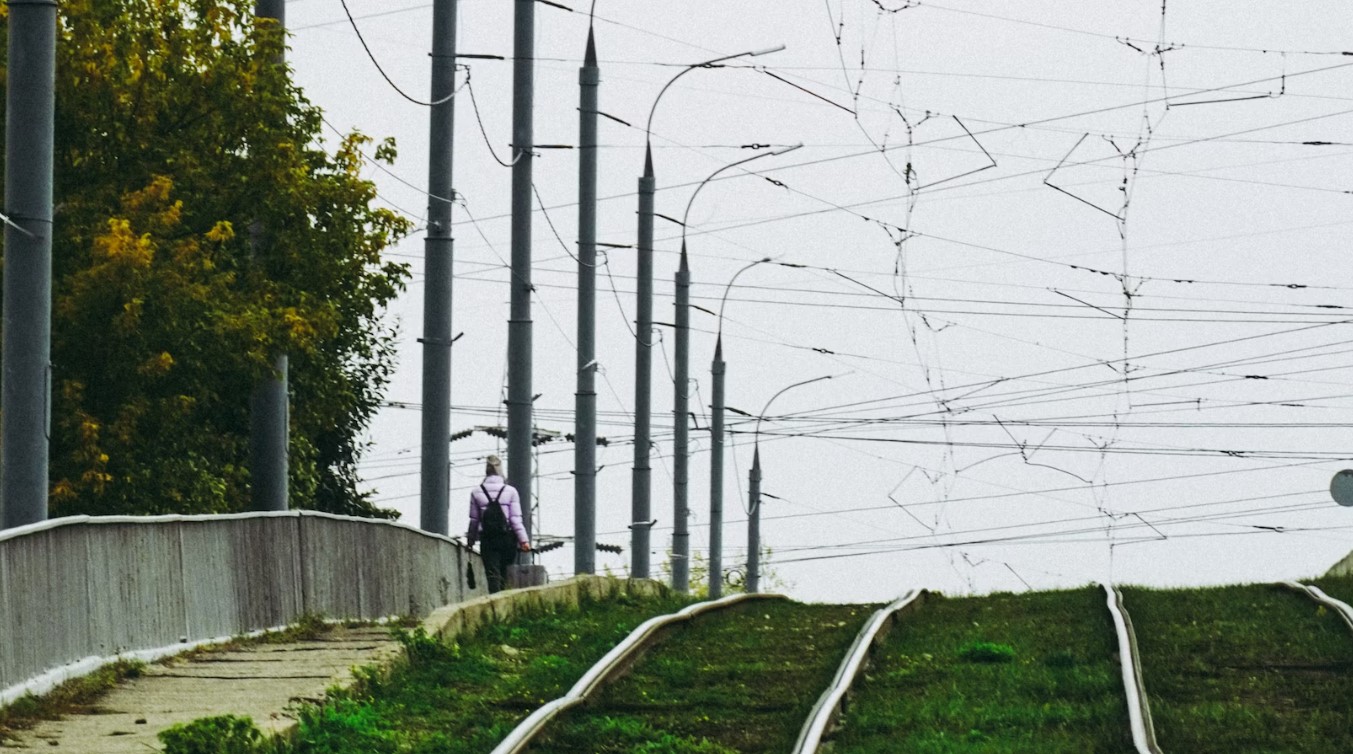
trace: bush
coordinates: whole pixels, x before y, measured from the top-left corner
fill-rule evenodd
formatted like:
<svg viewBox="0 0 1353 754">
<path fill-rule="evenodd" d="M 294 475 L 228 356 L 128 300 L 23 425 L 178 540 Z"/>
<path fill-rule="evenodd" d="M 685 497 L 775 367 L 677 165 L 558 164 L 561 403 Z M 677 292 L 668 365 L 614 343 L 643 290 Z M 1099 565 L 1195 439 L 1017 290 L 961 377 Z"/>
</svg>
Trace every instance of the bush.
<svg viewBox="0 0 1353 754">
<path fill-rule="evenodd" d="M 158 737 L 164 746 L 166 754 L 251 754 L 264 751 L 264 737 L 250 718 L 232 715 L 202 718 L 185 724 L 175 725 L 159 733 Z"/>
<path fill-rule="evenodd" d="M 958 650 L 959 657 L 969 662 L 990 663 L 1003 663 L 1012 662 L 1016 656 L 1016 650 L 1011 645 L 981 641 L 968 643 Z"/>
</svg>

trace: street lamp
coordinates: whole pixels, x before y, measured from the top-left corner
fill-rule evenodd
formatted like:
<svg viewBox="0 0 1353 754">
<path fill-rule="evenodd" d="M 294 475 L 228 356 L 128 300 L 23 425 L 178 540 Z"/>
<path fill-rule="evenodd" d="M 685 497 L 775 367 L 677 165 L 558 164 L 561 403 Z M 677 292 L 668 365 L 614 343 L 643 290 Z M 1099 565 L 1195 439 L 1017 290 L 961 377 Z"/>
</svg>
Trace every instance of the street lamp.
<svg viewBox="0 0 1353 754">
<path fill-rule="evenodd" d="M 723 509 L 724 388 L 725 366 L 722 349 L 722 328 L 724 308 L 728 294 L 736 280 L 742 273 L 760 264 L 772 262 L 771 257 L 765 257 L 748 264 L 737 270 L 725 286 L 718 313 L 716 343 L 711 369 L 712 376 L 710 490 L 709 595 L 710 599 L 717 599 L 722 596 L 722 533 Z"/>
<path fill-rule="evenodd" d="M 720 167 L 703 180 L 691 194 L 681 221 L 682 231 L 680 260 L 675 279 L 675 397 L 674 414 L 675 430 L 673 459 L 674 519 L 672 586 L 679 593 L 688 593 L 689 587 L 688 463 L 689 371 L 689 305 L 690 277 L 686 241 L 689 213 L 696 197 L 703 188 L 722 172 L 764 157 L 782 155 L 800 148 L 799 144 L 739 160 Z"/>
<path fill-rule="evenodd" d="M 827 375 L 795 383 L 783 388 L 771 397 L 757 416 L 754 435 L 754 456 L 749 478 L 749 504 L 748 543 L 746 589 L 750 594 L 759 591 L 760 562 L 760 493 L 761 471 L 759 455 L 759 436 L 761 423 L 775 399 L 791 389 L 820 381 L 832 379 L 835 375 Z"/>
<path fill-rule="evenodd" d="M 639 181 L 638 239 L 635 394 L 635 436 L 632 487 L 632 545 L 631 577 L 647 578 L 649 574 L 651 501 L 651 378 L 652 364 L 653 246 L 654 196 L 656 188 L 651 147 L 651 126 L 659 102 L 664 94 L 678 79 L 695 69 L 711 67 L 718 63 L 738 58 L 765 55 L 784 49 L 783 45 L 772 48 L 749 51 L 719 57 L 686 66 L 668 81 L 654 99 L 645 128 L 646 143 L 644 172 Z"/>
</svg>

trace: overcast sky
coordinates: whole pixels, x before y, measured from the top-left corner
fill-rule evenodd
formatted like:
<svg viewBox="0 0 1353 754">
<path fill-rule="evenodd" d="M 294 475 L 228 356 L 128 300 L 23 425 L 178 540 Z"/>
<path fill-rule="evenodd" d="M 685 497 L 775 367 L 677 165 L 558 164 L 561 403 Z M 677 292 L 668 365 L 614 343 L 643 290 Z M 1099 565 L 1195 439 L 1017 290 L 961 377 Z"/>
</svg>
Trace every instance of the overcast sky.
<svg viewBox="0 0 1353 754">
<path fill-rule="evenodd" d="M 1326 490 L 1332 473 L 1351 464 L 1353 275 L 1347 237 L 1353 213 L 1353 56 L 1353 18 L 1343 2 L 1090 2 L 1075 0 L 901 2 L 897 0 L 598 0 L 595 21 L 604 112 L 640 127 L 659 88 L 690 62 L 783 44 L 785 51 L 685 76 L 663 98 L 653 123 L 659 213 L 680 218 L 695 183 L 761 145 L 804 145 L 792 154 L 763 158 L 705 188 L 692 208 L 688 233 L 696 304 L 714 310 L 732 273 L 763 256 L 801 267 L 761 265 L 743 274 L 730 294 L 724 323 L 729 405 L 755 414 L 780 387 L 818 376 L 836 377 L 785 393 L 762 426 L 764 540 L 783 588 L 806 600 L 885 600 L 914 585 L 958 592 L 1073 586 L 1100 579 L 1162 585 L 1268 580 L 1318 574 L 1353 549 L 1353 511 L 1335 506 Z M 466 204 L 456 207 L 453 386 L 453 430 L 504 424 L 510 172 L 494 160 L 509 158 L 512 62 L 474 59 L 456 107 L 455 185 Z M 287 5 L 296 78 L 334 126 L 398 139 L 398 164 L 369 171 L 385 202 L 419 220 L 425 213 L 427 111 L 395 93 L 364 52 L 338 0 L 294 0 Z M 573 430 L 577 152 L 548 149 L 536 162 L 535 183 L 546 210 L 533 215 L 537 422 L 543 430 Z M 598 350 L 601 423 L 599 541 L 628 546 L 634 351 L 634 251 L 614 249 L 598 279 Z M 361 471 L 379 500 L 417 523 L 422 233 L 389 250 L 414 276 L 392 314 L 401 323 L 400 367 Z M 576 144 L 578 77 L 588 24 L 586 0 L 564 0 L 573 12 L 537 4 L 537 142 Z M 428 97 L 431 3 L 412 0 L 347 0 L 377 61 L 405 92 Z M 608 119 L 601 127 L 600 241 L 633 244 L 643 131 Z M 693 549 L 704 553 L 708 526 L 708 406 L 714 317 L 693 311 Z M 654 358 L 654 565 L 664 562 L 671 535 L 671 331 Z M 538 538 L 572 534 L 572 446 L 559 441 L 540 448 Z M 459 51 L 511 57 L 512 2 L 461 0 Z M 737 422 L 726 462 L 726 566 L 741 566 L 751 425 Z M 480 432 L 453 444 L 452 530 L 462 529 L 465 500 L 500 441 Z M 680 227 L 658 220 L 655 319 L 669 323 Z M 556 577 L 572 569 L 568 546 L 544 557 Z M 629 557 L 599 554 L 598 565 L 621 571 Z"/>
</svg>

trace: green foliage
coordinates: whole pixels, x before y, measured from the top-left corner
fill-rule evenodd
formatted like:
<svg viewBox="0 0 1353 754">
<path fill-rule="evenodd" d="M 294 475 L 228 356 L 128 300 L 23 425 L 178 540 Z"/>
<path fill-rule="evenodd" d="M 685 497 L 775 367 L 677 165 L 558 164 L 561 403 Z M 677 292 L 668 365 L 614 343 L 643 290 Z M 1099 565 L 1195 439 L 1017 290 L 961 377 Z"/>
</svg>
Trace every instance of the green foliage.
<svg viewBox="0 0 1353 754">
<path fill-rule="evenodd" d="M 225 715 L 198 719 L 188 723 L 174 725 L 157 734 L 166 754 L 251 754 L 268 750 L 264 737 L 254 724 L 251 718 L 232 715 Z"/>
<path fill-rule="evenodd" d="M 402 737 L 397 731 L 391 730 L 375 709 L 356 700 L 336 698 L 320 707 L 307 710 L 302 716 L 296 749 L 311 754 L 341 754 L 347 752 L 362 752 L 366 754 L 392 754 L 400 750 Z"/>
<path fill-rule="evenodd" d="M 990 663 L 1006 663 L 1014 661 L 1016 654 L 1015 649 L 1007 644 L 997 643 L 986 641 L 974 641 L 961 646 L 957 652 L 959 657 L 969 662 Z"/>
<path fill-rule="evenodd" d="M 625 751 L 634 754 L 737 754 L 737 750 L 711 741 L 703 737 L 680 735 L 656 729 L 646 721 L 630 715 L 603 715 L 585 719 L 569 736 L 582 741 L 602 742 L 609 751 Z"/>
<path fill-rule="evenodd" d="M 291 82 L 280 57 L 284 40 L 275 24 L 253 19 L 252 0 L 62 0 L 59 11 L 56 112 L 51 499 L 53 515 L 241 511 L 248 501 L 248 404 L 252 386 L 269 372 L 274 354 L 289 353 L 292 403 L 291 492 L 294 506 L 361 515 L 393 515 L 373 507 L 356 487 L 361 437 L 390 375 L 394 335 L 380 320 L 385 306 L 402 287 L 408 271 L 382 260 L 381 251 L 410 230 L 409 221 L 375 205 L 375 186 L 362 178 L 364 134 L 348 134 L 326 152 L 321 142 L 321 114 Z M 392 160 L 393 144 L 382 143 L 375 153 Z"/>
<path fill-rule="evenodd" d="M 769 593 L 785 593 L 794 585 L 781 576 L 772 561 L 774 550 L 768 546 L 763 546 L 760 564 L 761 576 L 761 591 Z M 709 564 L 706 554 L 696 551 L 691 556 L 689 571 L 689 579 L 690 595 L 698 599 L 709 599 Z M 726 596 L 746 592 L 744 569 L 746 562 L 732 563 L 725 561 L 722 594 Z M 658 579 L 666 583 L 671 583 L 672 563 L 672 554 L 670 549 L 659 569 Z"/>
<path fill-rule="evenodd" d="M 451 643 L 442 643 L 419 628 L 395 631 L 409 658 L 387 672 L 363 671 L 355 688 L 334 694 L 324 706 L 303 710 L 299 734 L 291 750 L 294 754 L 364 754 L 391 751 L 444 754 L 477 754 L 490 750 L 531 711 L 563 693 L 613 645 L 651 615 L 676 611 L 688 604 L 684 599 L 584 601 L 579 610 L 547 607 L 515 615 L 512 623 L 492 623 Z M 683 754 L 724 754 L 716 749 L 670 749 Z"/>
<path fill-rule="evenodd" d="M 430 636 L 421 625 L 413 629 L 395 628 L 392 633 L 404 648 L 408 662 L 412 665 L 424 666 L 439 662 L 453 661 L 459 657 L 459 645 L 454 643 L 447 644 L 439 641 L 436 637 Z"/>
<path fill-rule="evenodd" d="M 66 681 L 43 696 L 28 695 L 18 698 L 8 706 L 0 709 L 0 741 L 5 740 L 11 731 L 30 728 L 41 721 L 59 719 L 64 716 L 89 712 L 101 698 L 123 681 L 141 676 L 146 666 L 142 661 L 120 659 L 99 668 L 88 675 Z"/>
</svg>

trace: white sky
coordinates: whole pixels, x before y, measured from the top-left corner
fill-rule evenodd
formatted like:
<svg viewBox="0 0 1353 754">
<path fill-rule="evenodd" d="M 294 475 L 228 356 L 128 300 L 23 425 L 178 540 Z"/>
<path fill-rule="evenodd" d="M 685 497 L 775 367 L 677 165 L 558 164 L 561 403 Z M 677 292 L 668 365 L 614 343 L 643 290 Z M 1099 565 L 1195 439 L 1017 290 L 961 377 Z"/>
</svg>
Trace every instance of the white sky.
<svg viewBox="0 0 1353 754">
<path fill-rule="evenodd" d="M 695 183 L 758 144 L 805 146 L 747 166 L 784 185 L 737 172 L 700 192 L 689 226 L 694 303 L 713 309 L 733 271 L 765 255 L 807 268 L 761 265 L 740 277 L 725 317 L 728 405 L 754 413 L 782 386 L 821 375 L 845 375 L 784 394 L 763 426 L 763 539 L 790 594 L 812 600 L 884 600 L 916 584 L 953 593 L 1076 585 L 1100 579 L 1163 585 L 1268 580 L 1317 574 L 1353 549 L 1353 512 L 1333 505 L 1326 490 L 1331 474 L 1349 464 L 1351 313 L 1347 231 L 1353 220 L 1353 57 L 1327 53 L 1353 49 L 1353 17 L 1343 2 L 1173 1 L 1132 2 L 943 0 L 888 14 L 901 0 L 598 0 L 596 25 L 603 111 L 640 126 L 659 88 L 687 63 L 783 43 L 788 49 L 738 68 L 692 71 L 665 95 L 654 122 L 659 213 L 680 218 Z M 469 206 L 457 206 L 454 291 L 453 430 L 504 423 L 510 171 L 494 162 L 467 96 L 458 97 L 454 184 Z M 369 172 L 385 201 L 419 219 L 425 210 L 427 114 L 382 81 L 335 0 L 293 0 L 287 5 L 296 78 L 334 126 L 399 139 L 397 166 Z M 533 218 L 538 427 L 572 431 L 577 152 L 548 150 L 536 162 L 535 183 L 549 211 Z M 634 352 L 634 252 L 614 250 L 598 282 L 599 431 L 615 443 L 600 450 L 599 540 L 628 546 Z M 537 5 L 537 143 L 577 143 L 577 77 L 587 31 L 587 1 L 564 0 L 575 12 Z M 406 92 L 428 96 L 431 3 L 414 0 L 348 0 L 378 61 Z M 418 523 L 418 410 L 391 406 L 377 417 L 363 474 L 383 502 Z M 633 244 L 643 131 L 602 121 L 600 241 Z M 693 312 L 692 353 L 700 431 L 692 431 L 691 493 L 693 549 L 704 551 L 708 520 L 707 410 L 714 318 Z M 654 565 L 671 543 L 671 330 L 655 360 Z M 393 313 L 402 321 L 401 362 L 389 400 L 419 402 L 422 233 L 390 250 L 415 273 Z M 540 449 L 538 534 L 572 535 L 572 447 L 561 442 Z M 467 60 L 488 143 L 503 158 L 510 138 L 511 62 Z M 459 52 L 511 56 L 512 2 L 461 0 Z M 726 566 L 742 562 L 750 424 L 739 424 L 726 460 Z M 479 433 L 453 444 L 452 530 L 462 527 L 464 500 L 499 441 Z M 669 322 L 680 227 L 658 220 L 655 319 Z M 572 569 L 568 546 L 543 558 L 556 576 Z M 597 564 L 621 571 L 630 557 L 599 554 Z"/>
</svg>

